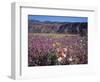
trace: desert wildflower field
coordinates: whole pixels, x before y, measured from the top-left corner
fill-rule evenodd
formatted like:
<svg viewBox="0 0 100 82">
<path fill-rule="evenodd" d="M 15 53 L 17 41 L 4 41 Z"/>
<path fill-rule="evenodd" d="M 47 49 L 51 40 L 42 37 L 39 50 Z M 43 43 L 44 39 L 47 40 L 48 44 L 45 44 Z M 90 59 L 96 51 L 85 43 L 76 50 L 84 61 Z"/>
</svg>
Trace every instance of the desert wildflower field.
<svg viewBox="0 0 100 82">
<path fill-rule="evenodd" d="M 87 26 L 87 22 L 58 22 L 44 21 L 44 22 L 33 20 L 29 20 L 28 29 L 28 65 L 29 67 L 36 66 L 43 66 L 60 65 L 73 65 L 84 64 L 88 64 L 88 43 Z"/>
</svg>

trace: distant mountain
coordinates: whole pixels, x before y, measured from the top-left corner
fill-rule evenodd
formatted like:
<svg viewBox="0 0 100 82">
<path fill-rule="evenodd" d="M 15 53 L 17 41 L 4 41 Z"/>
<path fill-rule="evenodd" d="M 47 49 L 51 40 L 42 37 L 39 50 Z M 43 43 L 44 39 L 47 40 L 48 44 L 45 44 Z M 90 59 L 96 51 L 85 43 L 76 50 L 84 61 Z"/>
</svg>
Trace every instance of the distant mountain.
<svg viewBox="0 0 100 82">
<path fill-rule="evenodd" d="M 41 21 L 43 22 L 36 20 L 29 20 L 28 23 L 28 32 L 31 33 L 67 33 L 76 34 L 81 33 L 85 33 L 86 36 L 87 33 L 87 22 L 57 22 L 45 21 Z"/>
</svg>

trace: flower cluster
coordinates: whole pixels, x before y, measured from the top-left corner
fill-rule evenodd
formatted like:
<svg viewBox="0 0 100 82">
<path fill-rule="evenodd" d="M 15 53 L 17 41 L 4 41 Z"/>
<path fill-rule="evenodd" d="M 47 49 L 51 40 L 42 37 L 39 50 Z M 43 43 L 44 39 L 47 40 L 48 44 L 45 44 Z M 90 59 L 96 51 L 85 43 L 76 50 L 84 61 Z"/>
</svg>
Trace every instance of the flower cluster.
<svg viewBox="0 0 100 82">
<path fill-rule="evenodd" d="M 28 38 L 28 65 L 31 66 L 41 66 L 56 65 L 62 65 L 77 64 L 86 64 L 88 63 L 87 50 L 87 37 L 79 37 L 81 36 L 70 37 L 54 38 L 45 36 L 41 36 L 37 35 L 38 36 L 30 35 L 29 33 Z"/>
</svg>

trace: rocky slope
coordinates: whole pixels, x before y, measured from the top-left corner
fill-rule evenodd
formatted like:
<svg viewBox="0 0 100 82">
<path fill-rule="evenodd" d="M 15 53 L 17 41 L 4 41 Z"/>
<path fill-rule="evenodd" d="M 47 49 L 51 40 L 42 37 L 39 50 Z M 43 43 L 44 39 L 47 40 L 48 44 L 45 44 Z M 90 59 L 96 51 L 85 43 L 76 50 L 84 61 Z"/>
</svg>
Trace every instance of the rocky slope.
<svg viewBox="0 0 100 82">
<path fill-rule="evenodd" d="M 76 34 L 87 35 L 87 27 L 88 27 L 86 22 L 51 22 L 47 21 L 43 22 L 32 20 L 30 21 L 28 21 L 28 32 L 31 33 L 67 33 Z"/>
</svg>

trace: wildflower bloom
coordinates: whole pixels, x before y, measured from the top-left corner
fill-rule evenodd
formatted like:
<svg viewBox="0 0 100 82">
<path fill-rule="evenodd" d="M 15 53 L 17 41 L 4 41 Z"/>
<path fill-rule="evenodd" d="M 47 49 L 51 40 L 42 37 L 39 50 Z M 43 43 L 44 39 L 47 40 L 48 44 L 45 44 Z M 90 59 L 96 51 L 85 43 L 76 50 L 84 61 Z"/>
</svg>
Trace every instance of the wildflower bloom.
<svg viewBox="0 0 100 82">
<path fill-rule="evenodd" d="M 62 44 L 58 42 L 54 43 L 58 46 L 60 46 Z"/>
<path fill-rule="evenodd" d="M 56 65 L 57 63 L 61 64 L 63 63 L 65 65 L 70 64 L 74 63 L 72 64 L 87 64 L 88 60 L 87 42 L 87 38 L 79 37 L 81 36 L 75 37 L 77 36 L 73 37 L 69 37 L 55 38 L 45 36 L 35 35 L 32 34 L 31 36 L 29 33 L 28 38 L 28 61 L 29 59 L 28 64 L 30 66 L 35 66 L 46 65 L 50 65 L 52 60 L 57 60 L 56 63 L 53 64 Z M 70 63 L 63 62 L 64 60 L 68 60 L 69 62 Z M 75 53 L 75 57 L 74 55 Z M 55 56 L 57 57 L 54 57 Z M 53 57 L 55 58 L 52 58 Z M 49 60 L 51 61 L 48 61 Z"/>
<path fill-rule="evenodd" d="M 61 57 L 59 57 L 58 60 L 58 62 L 61 62 L 63 58 Z"/>
<path fill-rule="evenodd" d="M 73 61 L 72 56 L 71 58 L 70 56 L 69 61 Z"/>
<path fill-rule="evenodd" d="M 62 44 L 58 42 L 54 42 L 52 45 L 54 46 L 52 47 L 60 46 Z"/>
<path fill-rule="evenodd" d="M 82 42 L 82 40 L 79 41 Z"/>
<path fill-rule="evenodd" d="M 63 48 L 64 52 L 67 52 L 67 48 Z"/>
<path fill-rule="evenodd" d="M 52 47 L 56 47 L 56 44 L 55 43 L 51 44 L 54 46 Z"/>
<path fill-rule="evenodd" d="M 67 48 L 57 48 L 56 50 L 57 52 L 58 62 L 61 62 L 66 56 Z"/>
</svg>

